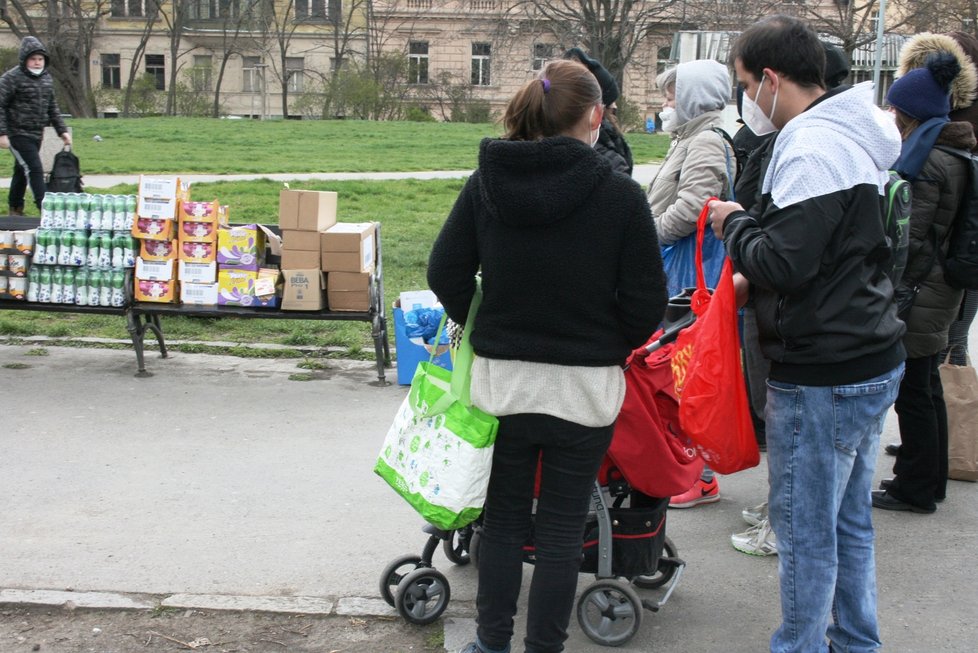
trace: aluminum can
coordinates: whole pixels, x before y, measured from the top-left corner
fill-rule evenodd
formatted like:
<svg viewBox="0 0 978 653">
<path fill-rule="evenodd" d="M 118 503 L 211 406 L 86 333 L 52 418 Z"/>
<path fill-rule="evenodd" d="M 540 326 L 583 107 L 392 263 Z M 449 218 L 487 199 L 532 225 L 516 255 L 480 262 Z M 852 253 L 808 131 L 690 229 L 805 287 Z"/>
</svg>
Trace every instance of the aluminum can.
<svg viewBox="0 0 978 653">
<path fill-rule="evenodd" d="M 101 283 L 101 272 L 97 269 L 88 269 L 88 306 L 98 306 L 99 302 Z"/>
<path fill-rule="evenodd" d="M 82 267 L 75 272 L 75 291 L 74 304 L 81 306 L 88 305 L 89 275 L 88 268 Z"/>
<path fill-rule="evenodd" d="M 32 302 L 38 302 L 40 281 L 39 278 L 39 272 L 40 268 L 33 267 L 29 270 L 28 277 L 27 301 Z M 6 277 L 0 277 L 5 283 L 6 281 Z M 0 289 L 1 293 L 6 289 Z"/>
<path fill-rule="evenodd" d="M 74 231 L 61 231 L 59 237 L 59 245 L 57 251 L 57 257 L 56 261 L 58 265 L 70 265 L 71 257 L 71 251 L 74 241 Z"/>
<path fill-rule="evenodd" d="M 65 194 L 61 193 L 55 193 L 53 208 L 53 217 L 52 228 L 57 229 L 63 229 L 65 222 Z"/>
<path fill-rule="evenodd" d="M 54 219 L 54 201 L 56 193 L 46 193 L 42 201 L 41 207 L 40 228 L 49 229 L 53 227 Z"/>
<path fill-rule="evenodd" d="M 101 269 L 111 269 L 112 259 L 112 236 L 110 231 L 101 231 L 99 234 L 99 243 L 98 266 Z"/>
<path fill-rule="evenodd" d="M 75 283 L 75 270 L 71 267 L 66 267 L 63 271 L 62 300 L 62 304 L 73 304 L 75 300 Z"/>
<path fill-rule="evenodd" d="M 35 269 L 40 270 L 38 277 L 39 284 L 38 291 L 38 302 L 45 303 L 50 303 L 51 299 L 51 286 L 52 282 L 51 275 L 51 268 L 48 266 L 41 266 Z"/>
<path fill-rule="evenodd" d="M 122 307 L 125 302 L 124 290 L 125 278 L 125 272 L 121 269 L 112 270 L 111 283 L 111 291 L 110 302 L 112 307 Z"/>
<path fill-rule="evenodd" d="M 135 221 L 137 202 L 137 195 L 126 195 L 126 214 L 124 229 L 131 230 Z"/>
<path fill-rule="evenodd" d="M 102 205 L 101 220 L 98 229 L 101 230 L 111 230 L 114 219 L 114 207 L 113 196 L 109 195 L 102 195 Z"/>
<path fill-rule="evenodd" d="M 50 230 L 48 243 L 45 249 L 45 254 L 44 265 L 54 265 L 57 263 L 61 238 L 60 236 L 60 232 L 55 230 Z"/>
<path fill-rule="evenodd" d="M 88 215 L 87 228 L 93 230 L 97 230 L 101 228 L 102 212 L 102 195 L 91 195 L 89 210 Z"/>
<path fill-rule="evenodd" d="M 111 306 L 111 296 L 112 292 L 111 281 L 111 271 L 107 270 L 102 270 L 100 273 L 100 281 L 98 299 L 98 306 L 107 307 Z"/>
<path fill-rule="evenodd" d="M 51 275 L 51 291 L 50 302 L 54 304 L 58 304 L 62 303 L 63 295 L 63 270 L 59 265 L 53 268 Z"/>
<path fill-rule="evenodd" d="M 78 208 L 78 202 L 79 198 L 77 193 L 65 193 L 64 228 L 72 230 L 76 228 L 76 224 Z"/>
</svg>

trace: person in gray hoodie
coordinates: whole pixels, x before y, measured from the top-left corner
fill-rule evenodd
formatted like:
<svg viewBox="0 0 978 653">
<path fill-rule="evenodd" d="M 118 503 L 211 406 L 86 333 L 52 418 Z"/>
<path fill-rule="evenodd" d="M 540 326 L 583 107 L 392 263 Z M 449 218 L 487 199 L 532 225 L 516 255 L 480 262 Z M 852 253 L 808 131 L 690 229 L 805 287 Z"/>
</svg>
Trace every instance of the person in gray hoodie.
<svg viewBox="0 0 978 653">
<path fill-rule="evenodd" d="M 71 145 L 71 136 L 63 120 L 55 98 L 54 85 L 48 67 L 48 54 L 42 43 L 34 36 L 27 36 L 22 41 L 19 53 L 19 65 L 9 70 L 0 77 L 0 148 L 11 150 L 15 163 L 8 197 L 9 215 L 23 215 L 25 191 L 29 182 L 36 206 L 40 209 L 46 189 L 43 166 L 40 157 L 40 150 L 44 128 L 51 124 L 67 147 Z"/>
</svg>

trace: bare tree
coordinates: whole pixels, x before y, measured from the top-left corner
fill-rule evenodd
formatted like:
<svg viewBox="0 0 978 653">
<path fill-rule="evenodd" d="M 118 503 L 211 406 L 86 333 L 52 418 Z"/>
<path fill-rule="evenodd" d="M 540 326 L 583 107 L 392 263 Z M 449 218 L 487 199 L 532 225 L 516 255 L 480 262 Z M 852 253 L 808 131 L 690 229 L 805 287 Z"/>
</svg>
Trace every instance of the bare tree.
<svg viewBox="0 0 978 653">
<path fill-rule="evenodd" d="M 243 53 L 243 33 L 248 34 L 254 27 L 259 15 L 261 0 L 221 0 L 220 6 L 221 32 L 220 50 L 221 56 L 214 91 L 212 114 L 215 118 L 220 116 L 221 107 L 220 96 L 228 62 L 232 56 Z"/>
<path fill-rule="evenodd" d="M 0 17 L 17 38 L 32 35 L 43 41 L 49 56 L 49 65 L 60 92 L 62 111 L 82 117 L 93 117 L 96 111 L 89 63 L 94 47 L 94 42 L 101 18 L 109 13 L 108 0 L 95 0 L 89 3 L 78 0 L 10 0 L 6 10 L 0 12 Z"/>
</svg>

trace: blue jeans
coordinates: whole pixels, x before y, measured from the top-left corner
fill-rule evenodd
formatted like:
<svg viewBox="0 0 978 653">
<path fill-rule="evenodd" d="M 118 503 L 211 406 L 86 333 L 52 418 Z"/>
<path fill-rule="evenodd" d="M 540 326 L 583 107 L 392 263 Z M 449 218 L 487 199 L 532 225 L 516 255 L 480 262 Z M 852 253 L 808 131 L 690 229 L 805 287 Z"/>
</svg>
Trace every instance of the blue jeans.
<svg viewBox="0 0 978 653">
<path fill-rule="evenodd" d="M 777 538 L 782 623 L 771 639 L 771 653 L 826 653 L 828 637 L 834 653 L 864 653 L 877 651 L 881 646 L 877 620 L 877 597 L 871 495 L 875 463 L 885 415 L 897 396 L 904 367 L 903 363 L 890 372 L 857 384 L 824 387 L 791 385 L 769 379 L 766 409 L 770 522 Z"/>
<path fill-rule="evenodd" d="M 484 646 L 494 650 L 506 651 L 510 643 L 523 573 L 523 547 L 531 536 L 536 548 L 535 566 L 529 591 L 525 653 L 557 653 L 562 651 L 573 606 L 582 556 L 583 535 L 594 479 L 611 440 L 614 426 L 591 428 L 542 414 L 518 414 L 500 417 L 479 550 L 479 581 L 477 593 L 478 639 Z M 539 496 L 533 517 L 534 488 L 538 464 L 541 470 Z"/>
</svg>

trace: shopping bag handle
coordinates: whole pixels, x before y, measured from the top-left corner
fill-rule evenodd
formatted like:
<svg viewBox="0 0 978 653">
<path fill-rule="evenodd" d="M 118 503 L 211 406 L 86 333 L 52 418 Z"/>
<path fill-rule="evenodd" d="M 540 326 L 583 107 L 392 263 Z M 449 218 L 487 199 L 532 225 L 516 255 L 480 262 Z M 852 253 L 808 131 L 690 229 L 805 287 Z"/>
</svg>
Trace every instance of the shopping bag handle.
<svg viewBox="0 0 978 653">
<path fill-rule="evenodd" d="M 710 300 L 709 292 L 706 286 L 705 275 L 703 268 L 703 248 L 705 233 L 710 211 L 709 206 L 712 201 L 718 201 L 717 197 L 714 196 L 707 199 L 700 213 L 697 223 L 697 245 L 695 253 L 696 275 L 696 279 L 697 289 L 692 298 L 691 305 L 692 311 L 699 315 L 703 311 Z"/>
<path fill-rule="evenodd" d="M 470 340 L 475 318 L 482 300 L 481 276 L 475 276 L 475 288 L 466 320 L 463 330 L 463 334 L 457 350 L 451 380 L 451 387 L 452 393 L 463 406 L 471 406 L 470 390 L 471 380 L 471 369 L 475 356 Z"/>
</svg>

